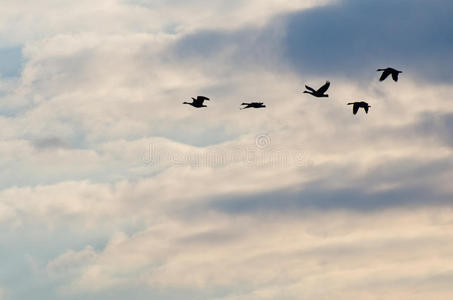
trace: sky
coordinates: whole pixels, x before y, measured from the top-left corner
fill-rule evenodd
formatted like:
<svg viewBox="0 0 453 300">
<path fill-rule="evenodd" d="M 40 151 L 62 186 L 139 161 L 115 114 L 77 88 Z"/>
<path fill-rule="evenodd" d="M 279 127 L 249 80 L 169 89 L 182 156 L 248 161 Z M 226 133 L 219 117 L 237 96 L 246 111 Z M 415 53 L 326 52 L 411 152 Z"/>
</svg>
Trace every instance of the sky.
<svg viewBox="0 0 453 300">
<path fill-rule="evenodd" d="M 451 299 L 453 295 L 453 189 L 450 181 L 453 175 L 453 24 L 451 20 L 453 2 L 446 0 L 229 0 L 103 0 L 93 1 L 18 0 L 2 3 L 0 19 L 0 300 L 45 299 L 49 300 L 182 299 L 248 300 L 273 299 Z M 316 88 L 330 80 L 329 98 L 317 99 L 303 93 L 305 83 Z M 389 79 L 380 83 L 377 69 L 391 66 L 403 71 L 397 84 Z M 181 103 L 200 94 L 211 98 L 207 108 L 197 109 Z M 353 115 L 348 102 L 368 101 L 371 112 Z M 266 109 L 238 110 L 241 102 L 264 101 Z"/>
</svg>

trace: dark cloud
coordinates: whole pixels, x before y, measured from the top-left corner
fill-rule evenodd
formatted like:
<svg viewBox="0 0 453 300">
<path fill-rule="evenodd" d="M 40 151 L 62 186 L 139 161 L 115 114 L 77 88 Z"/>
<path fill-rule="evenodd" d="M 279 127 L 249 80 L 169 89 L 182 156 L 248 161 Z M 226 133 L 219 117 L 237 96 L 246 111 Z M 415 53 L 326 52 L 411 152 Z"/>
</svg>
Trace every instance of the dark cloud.
<svg viewBox="0 0 453 300">
<path fill-rule="evenodd" d="M 451 200 L 452 195 L 443 195 L 433 193 L 431 189 L 424 187 L 409 187 L 392 189 L 387 191 L 375 192 L 368 192 L 365 185 L 363 189 L 355 187 L 335 189 L 314 186 L 306 188 L 297 192 L 279 191 L 248 196 L 226 197 L 222 199 L 217 199 L 212 205 L 213 209 L 233 214 L 268 213 L 285 213 L 296 212 L 306 210 L 347 210 L 365 212 L 369 212 L 389 208 L 411 206 L 421 206 L 431 204 L 453 204 Z"/>
<path fill-rule="evenodd" d="M 217 230 L 212 230 L 205 232 L 196 234 L 185 237 L 179 240 L 179 244 L 187 246 L 190 245 L 194 245 L 207 244 L 205 245 L 215 244 L 217 245 L 223 243 L 228 243 L 237 240 L 242 236 L 240 233 L 236 232 Z"/>
<path fill-rule="evenodd" d="M 283 36 L 281 30 L 282 28 L 275 23 L 264 28 L 247 27 L 236 31 L 201 31 L 186 36 L 177 41 L 167 52 L 169 61 L 193 61 L 212 75 L 225 69 L 232 73 L 239 72 L 246 68 L 273 68 L 280 69 L 282 48 L 281 44 Z"/>
<path fill-rule="evenodd" d="M 448 81 L 453 79 L 453 36 L 453 24 L 450 20 L 450 13 L 453 9 L 453 2 L 444 0 L 425 1 L 419 0 L 409 0 L 395 1 L 389 0 L 375 1 L 345 0 L 333 4 L 284 15 L 273 19 L 264 28 L 247 28 L 236 31 L 204 31 L 186 36 L 177 42 L 170 51 L 175 57 L 181 59 L 197 58 L 205 65 L 220 64 L 219 59 L 209 63 L 208 58 L 219 58 L 219 54 L 228 53 L 228 62 L 242 67 L 254 65 L 278 68 L 284 65 L 303 75 L 331 76 L 335 75 L 351 77 L 356 79 L 377 77 L 376 68 L 391 66 L 400 68 L 416 77 L 431 81 Z"/>
<path fill-rule="evenodd" d="M 453 2 L 444 0 L 425 1 L 419 0 L 409 0 L 395 1 L 389 0 L 371 1 L 350 0 L 342 1 L 337 4 L 299 12 L 287 17 L 287 36 L 285 41 L 287 58 L 296 70 L 307 70 L 321 74 L 338 73 L 352 76 L 371 71 L 378 67 L 385 67 L 389 65 L 413 72 L 432 80 L 449 80 L 453 78 L 453 65 L 449 63 L 453 58 L 453 25 L 450 14 L 453 9 Z"/>
<path fill-rule="evenodd" d="M 217 198 L 212 200 L 209 205 L 212 209 L 234 214 L 265 213 L 287 213 L 307 210 L 345 210 L 365 212 L 369 212 L 400 207 L 419 207 L 437 205 L 453 205 L 453 195 L 438 190 L 434 183 L 452 168 L 452 162 L 445 160 L 437 160 L 426 162 L 422 162 L 410 159 L 394 160 L 373 168 L 361 177 L 348 176 L 348 174 L 354 174 L 353 170 L 337 167 L 335 171 L 329 171 L 329 175 L 298 188 L 281 190 L 251 195 L 234 195 Z"/>
<path fill-rule="evenodd" d="M 36 140 L 33 143 L 34 147 L 39 150 L 53 149 L 60 148 L 69 148 L 69 145 L 63 140 L 59 138 L 54 137 L 50 137 L 48 138 L 44 138 Z"/>
</svg>

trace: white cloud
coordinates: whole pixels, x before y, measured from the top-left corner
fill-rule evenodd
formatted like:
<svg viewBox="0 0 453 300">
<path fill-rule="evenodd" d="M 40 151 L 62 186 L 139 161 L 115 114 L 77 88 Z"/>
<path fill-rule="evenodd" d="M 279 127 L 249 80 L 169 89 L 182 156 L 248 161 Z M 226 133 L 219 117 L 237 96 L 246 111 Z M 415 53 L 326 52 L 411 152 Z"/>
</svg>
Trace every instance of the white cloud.
<svg viewBox="0 0 453 300">
<path fill-rule="evenodd" d="M 92 247 L 88 246 L 86 248 L 78 252 L 70 250 L 60 256 L 51 262 L 46 266 L 46 270 L 51 277 L 67 276 L 79 272 L 81 268 L 95 261 L 97 255 L 95 251 Z"/>
<path fill-rule="evenodd" d="M 230 217 L 223 215 L 205 215 L 203 219 L 184 221 L 166 220 L 132 236 L 118 235 L 100 252 L 93 254 L 91 249 L 85 249 L 77 254 L 71 251 L 50 262 L 48 266 L 56 266 L 63 260 L 66 267 L 71 262 L 65 258 L 73 257 L 75 264 L 80 265 L 79 258 L 90 252 L 85 266 L 65 288 L 75 293 L 135 285 L 169 289 L 174 288 L 208 289 L 228 287 L 231 292 L 226 299 L 263 299 L 279 297 L 294 299 L 299 297 L 318 298 L 339 297 L 346 300 L 350 297 L 378 295 L 385 292 L 391 300 L 404 295 L 411 298 L 430 294 L 436 289 L 435 295 L 445 299 L 452 295 L 443 278 L 452 274 L 449 266 L 452 233 L 451 224 L 453 217 L 451 209 L 435 209 L 399 210 L 365 215 L 339 212 L 323 213 L 307 212 L 292 218 L 284 217 Z M 384 291 L 390 284 L 393 289 Z M 233 297 L 243 292 L 244 296 Z M 324 289 L 327 283 L 330 289 Z"/>
<path fill-rule="evenodd" d="M 163 32 L 173 34 L 179 32 L 186 32 L 208 28 L 238 28 L 247 24 L 253 25 L 263 24 L 273 15 L 296 9 L 304 9 L 328 3 L 329 1 L 302 0 L 294 1 L 278 1 L 274 0 L 258 1 L 211 1 L 207 3 L 203 1 L 135 1 L 103 0 L 94 2 L 85 0 L 76 2 L 70 1 L 56 1 L 48 0 L 42 1 L 38 4 L 23 0 L 5 3 L 0 14 L 0 45 L 20 45 L 28 41 L 41 40 L 61 34 L 78 34 L 84 32 L 95 32 L 105 35 L 144 32 L 156 33 Z"/>
</svg>

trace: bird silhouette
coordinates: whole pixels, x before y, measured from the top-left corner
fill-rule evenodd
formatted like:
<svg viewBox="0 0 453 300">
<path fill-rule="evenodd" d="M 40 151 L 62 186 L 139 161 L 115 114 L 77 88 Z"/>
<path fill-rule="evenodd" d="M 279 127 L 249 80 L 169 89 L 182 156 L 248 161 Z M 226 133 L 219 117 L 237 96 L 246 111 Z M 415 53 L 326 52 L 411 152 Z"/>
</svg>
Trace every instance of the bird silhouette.
<svg viewBox="0 0 453 300">
<path fill-rule="evenodd" d="M 243 103 L 240 105 L 244 105 L 246 106 L 239 109 L 243 110 L 241 109 L 254 108 L 263 108 L 267 107 L 262 103 L 264 102 L 252 102 L 250 103 Z"/>
<path fill-rule="evenodd" d="M 210 99 L 206 97 L 202 96 L 197 96 L 197 98 L 196 99 L 192 97 L 193 101 L 191 103 L 189 102 L 183 102 L 183 104 L 188 104 L 193 106 L 194 107 L 199 108 L 203 107 L 207 107 L 207 106 L 203 104 L 205 100 L 210 101 Z"/>
<path fill-rule="evenodd" d="M 312 88 L 306 85 L 305 86 L 308 91 L 304 91 L 304 93 L 307 93 L 312 95 L 316 97 L 328 97 L 328 94 L 325 94 L 325 93 L 328 89 L 330 85 L 330 83 L 329 81 L 325 81 L 327 82 L 321 87 L 317 90 L 315 90 Z"/>
<path fill-rule="evenodd" d="M 402 73 L 402 71 L 399 71 L 393 68 L 387 67 L 389 68 L 383 69 L 377 69 L 378 72 L 383 72 L 379 80 L 382 81 L 383 81 L 390 75 L 392 75 L 393 80 L 396 82 L 398 81 L 398 77 L 399 73 Z"/>
<path fill-rule="evenodd" d="M 360 102 L 356 102 L 348 103 L 348 105 L 353 105 L 353 114 L 356 115 L 359 109 L 360 108 L 364 108 L 364 109 L 367 114 L 369 109 L 371 106 L 366 102 L 362 101 Z"/>
</svg>

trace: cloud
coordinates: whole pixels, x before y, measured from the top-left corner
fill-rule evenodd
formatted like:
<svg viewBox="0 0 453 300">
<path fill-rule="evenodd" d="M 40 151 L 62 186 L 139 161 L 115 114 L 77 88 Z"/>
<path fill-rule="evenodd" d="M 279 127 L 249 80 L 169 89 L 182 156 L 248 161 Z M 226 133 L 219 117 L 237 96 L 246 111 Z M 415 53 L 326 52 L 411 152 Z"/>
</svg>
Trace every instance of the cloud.
<svg viewBox="0 0 453 300">
<path fill-rule="evenodd" d="M 379 294 L 391 299 L 448 297 L 450 247 L 452 152 L 450 131 L 452 110 L 445 95 L 453 94 L 449 79 L 449 39 L 445 37 L 451 27 L 444 14 L 451 5 L 441 1 L 423 2 L 295 1 L 154 1 L 123 1 L 106 0 L 95 2 L 42 1 L 37 6 L 20 0 L 6 4 L 0 13 L 0 44 L 22 55 L 23 64 L 17 77 L 0 78 L 2 140 L 0 144 L 0 225 L 7 248 L 0 249 L 8 261 L 3 263 L 8 291 L 14 299 L 44 298 L 49 299 L 225 299 L 372 298 Z M 301 93 L 304 83 L 317 84 L 331 78 L 330 98 L 320 102 Z M 400 82 L 377 82 L 376 67 L 396 63 L 405 70 Z M 354 99 L 365 99 L 373 105 L 370 113 L 353 116 L 346 103 Z M 212 99 L 207 110 L 196 110 L 180 103 L 195 95 L 207 95 Z M 268 109 L 240 111 L 238 103 L 256 100 L 264 100 Z M 390 42 L 392 52 L 381 44 Z"/>
<path fill-rule="evenodd" d="M 421 115 L 418 123 L 416 127 L 420 133 L 430 135 L 439 139 L 449 146 L 453 146 L 453 136 L 452 132 L 453 126 L 453 115 L 449 113 L 441 114 L 443 113 L 432 113 L 428 112 Z"/>
<path fill-rule="evenodd" d="M 86 248 L 80 251 L 76 252 L 71 250 L 61 255 L 46 266 L 46 270 L 51 276 L 56 277 L 61 274 L 65 276 L 71 275 L 73 273 L 77 273 L 84 265 L 92 263 L 96 258 L 96 252 L 92 247 L 88 246 Z"/>
<path fill-rule="evenodd" d="M 165 290 L 185 287 L 202 293 L 208 289 L 219 298 L 232 298 L 242 294 L 255 299 L 264 299 L 281 295 L 293 299 L 301 296 L 315 298 L 346 295 L 379 294 L 390 284 L 392 288 L 388 293 L 390 300 L 402 295 L 409 297 L 418 293 L 428 295 L 435 287 L 439 296 L 447 298 L 451 291 L 445 283 L 449 275 L 448 254 L 451 249 L 450 237 L 451 209 L 439 208 L 408 210 L 397 210 L 363 215 L 354 213 L 332 212 L 319 214 L 307 211 L 295 217 L 253 218 L 248 217 L 232 218 L 222 215 L 213 215 L 183 223 L 168 220 L 130 236 L 122 234 L 115 236 L 103 250 L 96 254 L 97 260 L 85 260 L 88 264 L 70 284 L 72 292 L 115 288 L 137 284 Z M 67 253 L 48 264 L 54 265 L 68 255 Z M 321 288 L 327 280 L 331 288 L 327 291 Z M 86 249 L 75 256 L 80 258 Z"/>
<path fill-rule="evenodd" d="M 7 294 L 6 290 L 2 287 L 0 287 L 0 299 L 2 300 L 6 300 L 7 298 L 6 296 Z"/>
<path fill-rule="evenodd" d="M 282 63 L 301 76 L 306 77 L 344 76 L 358 80 L 371 80 L 377 78 L 376 68 L 391 66 L 402 69 L 412 77 L 433 82 L 449 82 L 453 73 L 446 61 L 450 61 L 453 45 L 449 34 L 453 29 L 447 12 L 452 5 L 449 1 L 440 0 L 427 3 L 423 1 L 370 1 L 346 0 L 279 15 L 270 20 L 265 26 L 242 28 L 232 31 L 218 29 L 214 30 L 199 31 L 185 37 L 178 42 L 177 54 L 185 58 L 193 56 L 199 57 L 201 61 L 205 57 L 220 57 L 227 52 L 233 63 L 243 66 L 266 66 L 281 70 Z"/>
<path fill-rule="evenodd" d="M 427 2 L 423 1 L 370 1 L 346 0 L 335 4 L 296 13 L 286 17 L 286 23 L 287 35 L 284 43 L 288 60 L 297 72 L 304 75 L 308 73 L 325 76 L 334 74 L 347 76 L 355 78 L 370 78 L 374 70 L 379 67 L 394 66 L 414 74 L 419 78 L 430 81 L 447 82 L 451 80 L 452 69 L 444 61 L 450 61 L 453 45 L 450 33 L 453 29 L 447 11 L 453 9 L 452 2 L 439 0 Z"/>
<path fill-rule="evenodd" d="M 0 75 L 3 77 L 15 77 L 19 76 L 22 69 L 23 60 L 22 53 L 22 47 L 10 47 L 8 48 L 0 48 Z"/>
<path fill-rule="evenodd" d="M 34 146 L 38 149 L 61 148 L 66 148 L 70 145 L 68 145 L 62 140 L 58 138 L 54 137 L 49 137 L 51 138 L 46 138 L 35 141 Z"/>
</svg>

